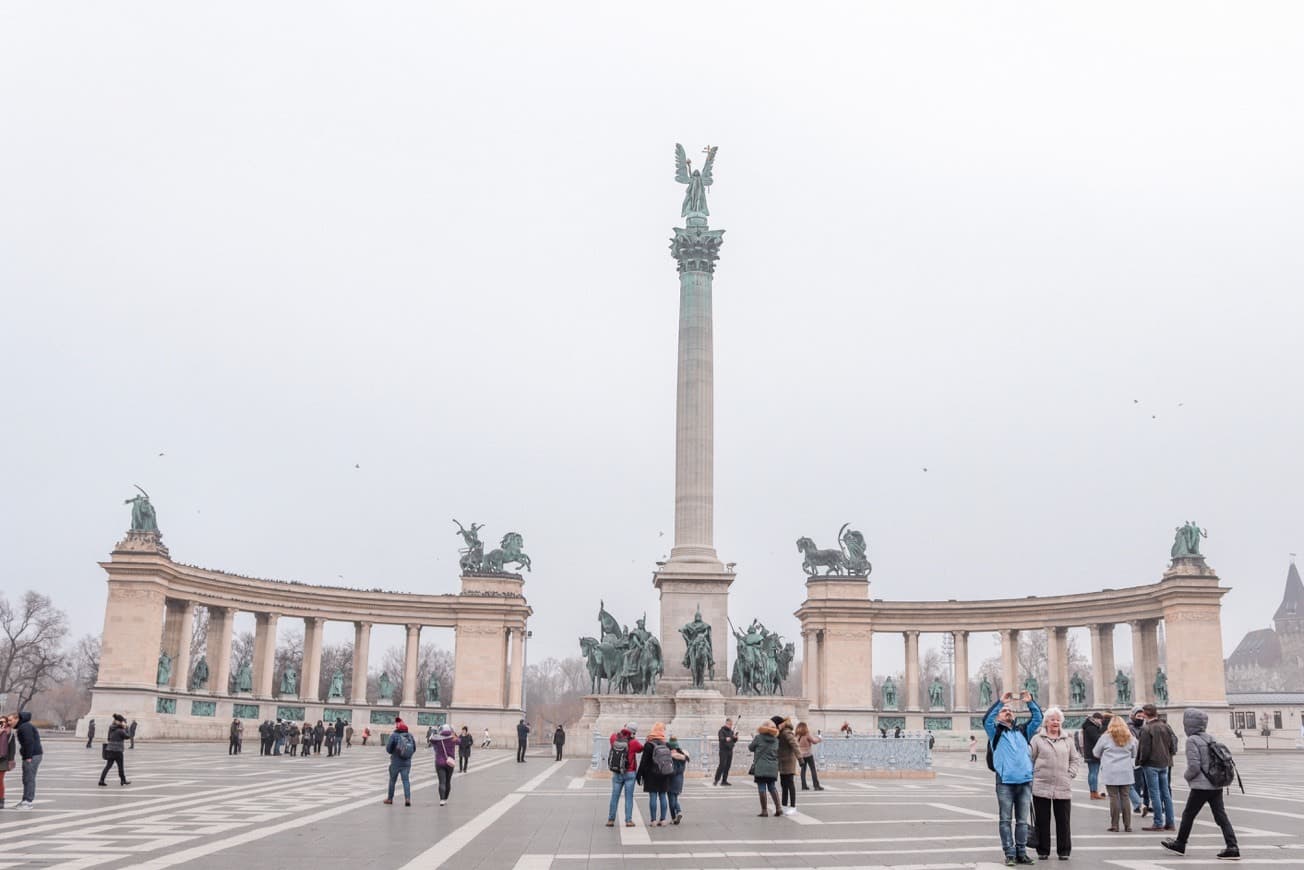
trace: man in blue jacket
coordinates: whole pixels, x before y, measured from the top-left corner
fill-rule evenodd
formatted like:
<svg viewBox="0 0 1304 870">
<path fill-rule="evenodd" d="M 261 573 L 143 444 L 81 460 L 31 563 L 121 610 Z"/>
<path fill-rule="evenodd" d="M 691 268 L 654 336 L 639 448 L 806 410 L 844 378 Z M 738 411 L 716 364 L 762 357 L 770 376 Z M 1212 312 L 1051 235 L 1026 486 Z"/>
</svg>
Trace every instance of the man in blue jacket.
<svg viewBox="0 0 1304 870">
<path fill-rule="evenodd" d="M 1036 863 L 1027 853 L 1027 842 L 1032 789 L 1033 770 L 1029 749 L 1029 739 L 1040 728 L 1043 718 L 1041 709 L 1028 691 L 1022 691 L 1019 699 L 1027 704 L 1030 714 L 1029 721 L 1017 724 L 1012 706 L 1013 693 L 1007 692 L 989 708 L 984 718 L 984 727 L 989 740 L 988 765 L 995 773 L 995 786 L 999 809 L 999 830 L 1006 866 Z"/>
</svg>

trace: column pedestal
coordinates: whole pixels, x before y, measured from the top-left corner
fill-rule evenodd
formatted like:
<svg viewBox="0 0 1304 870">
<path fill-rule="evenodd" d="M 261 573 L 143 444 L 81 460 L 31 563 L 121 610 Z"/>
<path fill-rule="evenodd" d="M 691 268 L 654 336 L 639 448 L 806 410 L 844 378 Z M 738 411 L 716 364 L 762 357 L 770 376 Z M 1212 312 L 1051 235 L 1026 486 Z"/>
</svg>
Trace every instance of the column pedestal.
<svg viewBox="0 0 1304 870">
<path fill-rule="evenodd" d="M 660 591 L 660 619 L 659 632 L 664 661 L 664 672 L 658 683 L 660 693 L 672 693 L 691 688 L 691 675 L 683 663 L 686 645 L 678 629 L 693 621 L 699 608 L 703 621 L 710 625 L 714 666 L 714 680 L 708 672 L 704 687 L 723 693 L 732 692 L 728 662 L 727 644 L 730 637 L 728 603 L 729 589 L 736 575 L 720 566 L 717 571 L 692 571 L 668 563 L 653 575 L 653 585 Z"/>
</svg>

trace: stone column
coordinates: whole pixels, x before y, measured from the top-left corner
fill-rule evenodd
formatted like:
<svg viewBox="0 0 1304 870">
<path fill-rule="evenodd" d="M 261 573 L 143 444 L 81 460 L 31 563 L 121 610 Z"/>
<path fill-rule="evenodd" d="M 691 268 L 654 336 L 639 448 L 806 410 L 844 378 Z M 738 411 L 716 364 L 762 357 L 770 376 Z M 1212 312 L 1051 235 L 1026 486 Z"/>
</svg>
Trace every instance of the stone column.
<svg viewBox="0 0 1304 870">
<path fill-rule="evenodd" d="M 256 618 L 253 670 L 253 691 L 255 696 L 261 698 L 272 698 L 275 687 L 275 667 L 276 633 L 279 615 L 275 613 L 257 613 Z"/>
<path fill-rule="evenodd" d="M 954 672 L 953 676 L 954 690 L 954 711 L 959 712 L 967 711 L 969 707 L 969 676 L 968 649 L 969 631 L 955 630 L 952 634 L 954 646 Z"/>
<path fill-rule="evenodd" d="M 1000 631 L 1001 641 L 1002 671 L 1002 685 L 998 697 L 1007 692 L 1013 693 L 1016 699 L 1021 689 L 1021 683 L 1018 672 L 1018 653 L 1019 631 L 1014 629 L 1004 629 Z"/>
<path fill-rule="evenodd" d="M 905 642 L 905 683 L 906 697 L 901 709 L 909 711 L 917 711 L 921 709 L 920 690 L 919 655 L 919 631 L 910 630 L 904 632 Z"/>
<path fill-rule="evenodd" d="M 166 607 L 165 584 L 156 578 L 138 581 L 117 579 L 111 570 L 102 637 L 102 651 L 96 686 L 155 690 L 157 681 L 157 665 L 162 642 Z"/>
<path fill-rule="evenodd" d="M 320 673 L 323 638 L 324 620 L 308 616 L 304 621 L 304 639 L 303 662 L 300 684 L 300 699 L 306 702 L 320 702 Z"/>
<path fill-rule="evenodd" d="M 172 673 L 172 686 L 175 691 L 183 692 L 188 690 L 188 685 L 191 666 L 191 654 L 190 649 L 193 636 L 193 627 L 196 608 L 194 602 L 180 602 L 180 622 L 177 643 Z"/>
<path fill-rule="evenodd" d="M 524 685 L 523 680 L 525 661 L 525 631 L 523 627 L 516 627 L 511 630 L 511 650 L 509 688 L 506 708 L 511 709 L 524 709 L 523 689 Z"/>
<path fill-rule="evenodd" d="M 404 679 L 401 706 L 409 708 L 416 706 L 416 697 L 417 693 L 419 644 L 421 628 L 420 624 L 407 624 L 406 629 L 406 639 L 404 665 Z"/>
<path fill-rule="evenodd" d="M 1093 667 L 1092 672 L 1093 701 L 1094 707 L 1098 710 L 1113 706 L 1115 698 L 1113 683 L 1115 672 L 1113 638 L 1114 628 L 1113 624 L 1097 624 L 1089 626 Z"/>
<path fill-rule="evenodd" d="M 352 674 L 352 704 L 364 705 L 368 703 L 366 696 L 369 660 L 369 648 L 372 624 L 368 622 L 357 621 L 355 625 L 355 639 Z"/>
<path fill-rule="evenodd" d="M 1153 703 L 1160 704 L 1158 698 L 1154 697 L 1153 683 L 1160 665 L 1158 639 L 1159 620 L 1155 619 L 1142 620 L 1141 630 L 1143 650 L 1147 668 L 1146 674 L 1144 678 L 1148 688 L 1148 695 Z"/>
<path fill-rule="evenodd" d="M 811 700 L 813 707 L 820 707 L 819 700 L 815 693 L 818 669 L 816 659 L 817 652 L 816 635 L 815 630 L 802 630 L 802 636 L 803 651 L 802 658 L 802 693 Z"/>
<path fill-rule="evenodd" d="M 1056 626 L 1046 628 L 1048 655 L 1048 677 L 1049 685 L 1044 696 L 1049 705 L 1058 706 L 1066 711 L 1069 707 L 1068 666 L 1067 628 Z"/>
<path fill-rule="evenodd" d="M 815 688 L 818 700 L 818 706 L 823 707 L 827 704 L 828 692 L 828 661 L 827 652 L 826 633 L 824 629 L 819 629 L 816 634 L 817 652 L 817 663 L 816 667 L 817 684 Z"/>
<path fill-rule="evenodd" d="M 1145 676 L 1147 672 L 1146 652 L 1144 644 L 1141 620 L 1130 621 L 1132 650 L 1133 671 L 1132 688 L 1133 703 L 1137 705 L 1144 704 L 1152 700 L 1151 696 L 1152 690 Z"/>
<path fill-rule="evenodd" d="M 212 693 L 225 695 L 230 693 L 231 655 L 235 612 L 231 608 L 219 607 L 209 607 L 209 622 L 205 653 L 211 661 L 209 689 Z"/>
</svg>

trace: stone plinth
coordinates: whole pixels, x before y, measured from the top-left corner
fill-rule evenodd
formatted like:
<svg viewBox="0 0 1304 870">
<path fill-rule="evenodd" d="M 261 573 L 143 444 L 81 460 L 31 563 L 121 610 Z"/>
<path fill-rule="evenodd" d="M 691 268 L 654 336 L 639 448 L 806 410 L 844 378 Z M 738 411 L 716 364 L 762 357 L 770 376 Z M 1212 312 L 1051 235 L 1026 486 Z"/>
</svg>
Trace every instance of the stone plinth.
<svg viewBox="0 0 1304 870">
<path fill-rule="evenodd" d="M 729 589 L 736 575 L 717 562 L 713 571 L 709 562 L 695 567 L 670 561 L 654 573 L 653 584 L 660 592 L 660 639 L 664 660 L 664 672 L 658 683 L 660 691 L 670 693 L 691 687 L 690 673 L 682 664 L 686 646 L 679 629 L 693 620 L 699 606 L 704 621 L 711 625 L 712 648 L 715 667 L 715 680 L 708 679 L 706 687 L 722 694 L 733 690 L 729 680 L 727 645 L 730 636 L 728 602 Z"/>
<path fill-rule="evenodd" d="M 803 623 L 803 690 L 810 699 L 812 708 L 857 708 L 868 704 L 873 696 L 872 637 L 868 577 L 813 576 L 806 579 L 807 598 L 796 614 Z M 918 705 L 907 692 L 904 707 Z"/>
</svg>

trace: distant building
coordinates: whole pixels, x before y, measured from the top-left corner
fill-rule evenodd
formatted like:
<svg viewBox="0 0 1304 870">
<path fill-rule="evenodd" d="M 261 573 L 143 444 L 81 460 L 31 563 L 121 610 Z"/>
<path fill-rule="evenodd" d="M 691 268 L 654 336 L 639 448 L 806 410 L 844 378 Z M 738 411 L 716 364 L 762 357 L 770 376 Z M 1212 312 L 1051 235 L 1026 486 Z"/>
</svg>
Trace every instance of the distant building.
<svg viewBox="0 0 1304 870">
<path fill-rule="evenodd" d="M 1226 685 L 1229 696 L 1233 693 L 1262 692 L 1304 692 L 1304 582 L 1293 560 L 1289 567 L 1282 601 L 1273 618 L 1273 627 L 1251 631 L 1245 636 L 1225 662 Z"/>
</svg>

